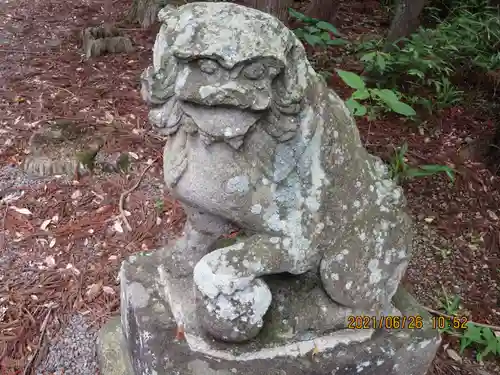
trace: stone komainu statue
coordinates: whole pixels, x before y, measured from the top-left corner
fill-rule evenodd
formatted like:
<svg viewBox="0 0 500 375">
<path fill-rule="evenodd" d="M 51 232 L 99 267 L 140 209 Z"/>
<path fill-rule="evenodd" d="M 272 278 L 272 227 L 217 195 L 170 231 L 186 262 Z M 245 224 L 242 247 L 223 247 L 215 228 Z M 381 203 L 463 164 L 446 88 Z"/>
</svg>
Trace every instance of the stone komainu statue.
<svg viewBox="0 0 500 375">
<path fill-rule="evenodd" d="M 273 296 L 262 276 L 286 273 L 297 275 L 307 273 L 318 274 L 324 289 L 331 300 L 330 309 L 376 315 L 393 311 L 391 301 L 409 261 L 411 237 L 409 217 L 405 213 L 403 192 L 389 179 L 385 166 L 363 148 L 355 123 L 346 106 L 309 64 L 303 46 L 293 33 L 274 17 L 256 10 L 226 3 L 192 3 L 176 9 L 167 7 L 158 14 L 162 25 L 155 43 L 153 65 L 142 74 L 142 96 L 151 105 L 150 120 L 161 132 L 170 136 L 165 148 L 164 161 L 165 182 L 174 196 L 181 201 L 188 216 L 182 237 L 169 245 L 177 266 L 160 265 L 167 273 L 181 275 L 192 274 L 198 306 L 197 316 L 204 329 L 217 339 L 232 342 L 246 341 L 258 336 Z M 230 246 L 214 249 L 217 239 L 235 227 L 242 229 L 249 235 Z"/>
</svg>

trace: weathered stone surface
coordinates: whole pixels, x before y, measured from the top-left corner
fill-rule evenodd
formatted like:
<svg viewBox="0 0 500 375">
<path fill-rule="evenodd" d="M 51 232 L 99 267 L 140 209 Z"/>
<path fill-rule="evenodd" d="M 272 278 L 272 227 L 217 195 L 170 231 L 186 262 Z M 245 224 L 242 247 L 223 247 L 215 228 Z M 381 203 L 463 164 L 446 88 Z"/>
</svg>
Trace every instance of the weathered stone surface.
<svg viewBox="0 0 500 375">
<path fill-rule="evenodd" d="M 95 163 L 95 158 L 103 143 L 102 139 L 96 137 L 92 129 L 86 125 L 82 125 L 68 120 L 56 120 L 48 124 L 38 131 L 34 132 L 29 141 L 29 147 L 30 153 L 26 158 L 23 164 L 24 171 L 29 174 L 41 177 L 57 175 L 65 175 L 73 177 L 77 174 L 93 168 Z"/>
<path fill-rule="evenodd" d="M 123 332 L 121 326 L 121 320 L 119 316 L 110 320 L 99 332 L 97 345 L 100 368 L 102 374 L 111 375 L 134 375 L 130 362 L 128 352 L 124 350 L 125 346 Z"/>
<path fill-rule="evenodd" d="M 153 65 L 142 74 L 142 95 L 151 106 L 150 119 L 163 133 L 170 135 L 164 153 L 164 178 L 172 194 L 181 200 L 189 215 L 183 237 L 171 245 L 181 257 L 190 254 L 182 272 L 192 272 L 198 301 L 198 317 L 207 331 L 217 339 L 236 342 L 248 340 L 259 334 L 264 317 L 272 302 L 272 294 L 262 276 L 287 272 L 298 275 L 308 272 L 318 272 L 332 308 L 343 306 L 370 314 L 386 314 L 394 309 L 390 303 L 410 258 L 411 222 L 404 209 L 405 201 L 401 189 L 389 177 L 383 163 L 363 148 L 355 123 L 346 106 L 309 64 L 303 46 L 293 33 L 274 17 L 260 11 L 226 3 L 193 3 L 177 8 L 166 7 L 158 14 L 162 24 L 153 50 Z M 245 229 L 251 235 L 235 244 L 212 251 L 214 242 L 230 225 Z M 205 229 L 210 224 L 217 223 L 216 227 Z"/>
<path fill-rule="evenodd" d="M 367 341 L 362 341 L 372 334 L 366 330 L 346 330 L 332 331 L 326 322 L 337 322 L 339 328 L 343 326 L 347 315 L 358 313 L 345 309 L 343 315 L 337 310 L 326 308 L 329 298 L 321 288 L 319 280 L 314 274 L 281 277 L 271 276 L 265 279 L 275 296 L 269 312 L 265 318 L 264 327 L 255 340 L 244 344 L 232 344 L 220 342 L 206 335 L 199 325 L 195 313 L 196 305 L 189 291 L 192 287 L 192 280 L 184 275 L 170 278 L 164 274 L 158 274 L 158 265 L 172 260 L 166 251 L 133 256 L 123 264 L 120 276 L 122 287 L 122 332 L 118 332 L 116 322 L 110 323 L 111 329 L 100 335 L 99 345 L 108 350 L 99 350 L 100 359 L 109 366 L 103 369 L 124 368 L 123 360 L 117 353 L 122 350 L 123 356 L 130 355 L 133 374 L 180 375 L 256 375 L 301 375 L 305 374 L 324 375 L 423 375 L 434 356 L 440 341 L 439 335 L 432 327 L 430 316 L 401 288 L 395 296 L 394 303 L 405 317 L 422 317 L 423 329 L 376 330 L 374 335 Z M 184 335 L 176 339 L 176 333 L 179 326 L 183 327 Z M 118 374 L 117 370 L 102 370 L 103 375 Z M 122 333 L 127 345 L 118 345 Z M 163 296 L 164 291 L 170 296 L 170 304 Z"/>
<path fill-rule="evenodd" d="M 133 47 L 130 38 L 117 28 L 107 25 L 87 28 L 82 31 L 82 44 L 83 50 L 87 59 L 91 57 L 96 57 L 106 53 L 120 53 L 122 52 L 129 53 L 133 51 Z"/>
<path fill-rule="evenodd" d="M 135 161 L 128 152 L 119 152 L 109 153 L 102 149 L 108 134 L 104 131 L 99 131 L 97 124 L 93 126 L 86 123 L 79 123 L 63 119 L 49 122 L 31 136 L 29 143 L 29 153 L 23 164 L 23 170 L 29 175 L 41 177 L 60 175 L 74 178 L 89 172 L 120 173 L 128 173 Z"/>
<path fill-rule="evenodd" d="M 143 97 L 152 107 L 148 118 L 169 137 L 164 152 L 164 176 L 167 187 L 182 203 L 188 217 L 182 235 L 160 251 L 144 256 L 133 256 L 122 265 L 121 275 L 122 329 L 134 374 L 220 375 L 239 374 L 280 375 L 425 374 L 439 344 L 439 335 L 431 326 L 429 315 L 417 308 L 414 301 L 398 287 L 410 257 L 411 226 L 401 189 L 390 179 L 383 163 L 363 149 L 356 125 L 346 106 L 309 64 L 303 46 L 291 31 L 271 15 L 229 3 L 193 3 L 177 8 L 164 8 L 159 14 L 162 25 L 154 46 L 153 63 L 141 76 Z M 385 316 L 392 322 L 422 322 L 422 327 L 391 329 L 376 323 Z M 220 237 L 236 228 L 245 234 L 228 243 L 220 243 Z M 352 319 L 368 317 L 366 329 L 351 329 Z"/>
</svg>

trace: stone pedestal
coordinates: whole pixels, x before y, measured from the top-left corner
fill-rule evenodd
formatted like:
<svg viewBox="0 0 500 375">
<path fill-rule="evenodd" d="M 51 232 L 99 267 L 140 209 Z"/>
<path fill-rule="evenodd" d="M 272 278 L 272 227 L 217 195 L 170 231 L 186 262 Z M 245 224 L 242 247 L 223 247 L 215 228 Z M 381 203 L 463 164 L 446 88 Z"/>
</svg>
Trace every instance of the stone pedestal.
<svg viewBox="0 0 500 375">
<path fill-rule="evenodd" d="M 137 375 L 141 374 L 170 375 L 314 375 L 397 375 L 424 375 L 432 361 L 441 341 L 438 332 L 432 328 L 431 319 L 428 313 L 421 309 L 410 295 L 400 288 L 394 298 L 394 304 L 402 315 L 398 321 L 407 325 L 422 320 L 423 328 L 386 329 L 345 329 L 347 317 L 356 313 L 348 310 L 336 309 L 336 315 L 328 305 L 328 298 L 312 275 L 295 276 L 279 275 L 266 279 L 273 292 L 274 302 L 266 317 L 263 330 L 256 339 L 244 344 L 232 344 L 217 342 L 206 336 L 197 323 L 191 275 L 174 275 L 175 262 L 165 251 L 133 256 L 123 263 L 120 276 L 122 289 L 121 321 L 116 317 L 101 330 L 98 343 L 102 375 Z M 178 336 L 177 329 L 181 326 L 185 334 Z M 329 322 L 330 331 L 324 325 Z"/>
</svg>

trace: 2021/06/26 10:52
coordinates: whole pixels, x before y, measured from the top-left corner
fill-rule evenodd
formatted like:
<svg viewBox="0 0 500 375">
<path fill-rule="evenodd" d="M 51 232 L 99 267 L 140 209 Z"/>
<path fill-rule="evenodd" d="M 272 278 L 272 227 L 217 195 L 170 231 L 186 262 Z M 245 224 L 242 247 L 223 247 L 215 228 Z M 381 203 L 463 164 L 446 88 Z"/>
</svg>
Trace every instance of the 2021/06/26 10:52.
<svg viewBox="0 0 500 375">
<path fill-rule="evenodd" d="M 356 316 L 348 316 L 347 328 L 350 329 L 422 329 L 423 327 L 424 321 L 422 317 L 418 315 L 412 316 L 413 315 L 407 316 L 392 315 L 386 316 L 362 316 L 360 315 Z"/>
<path fill-rule="evenodd" d="M 404 316 L 399 316 L 348 316 L 348 329 L 422 329 L 424 324 L 424 320 L 422 316 L 416 315 Z M 448 327 L 451 327 L 455 329 L 466 329 L 468 321 L 467 317 L 456 317 L 432 316 L 430 321 L 432 329 L 444 329 Z"/>
</svg>

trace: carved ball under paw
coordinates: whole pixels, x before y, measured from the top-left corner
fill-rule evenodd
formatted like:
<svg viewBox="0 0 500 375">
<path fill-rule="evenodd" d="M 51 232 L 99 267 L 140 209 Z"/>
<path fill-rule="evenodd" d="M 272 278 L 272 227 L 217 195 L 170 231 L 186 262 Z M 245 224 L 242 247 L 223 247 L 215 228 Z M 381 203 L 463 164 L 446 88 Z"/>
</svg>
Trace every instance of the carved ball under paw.
<svg viewBox="0 0 500 375">
<path fill-rule="evenodd" d="M 271 291 L 265 282 L 259 279 L 254 279 L 246 288 L 237 291 L 231 295 L 220 294 L 214 298 L 205 297 L 195 286 L 196 297 L 198 306 L 197 314 L 202 326 L 209 334 L 220 340 L 230 342 L 242 342 L 247 341 L 257 336 L 262 328 L 263 324 L 263 318 L 267 311 L 271 303 L 272 297 Z"/>
</svg>

